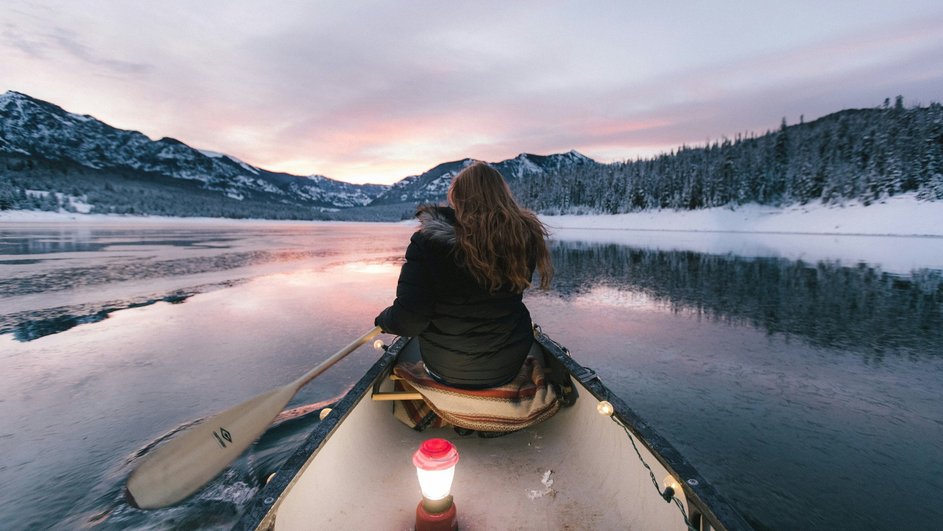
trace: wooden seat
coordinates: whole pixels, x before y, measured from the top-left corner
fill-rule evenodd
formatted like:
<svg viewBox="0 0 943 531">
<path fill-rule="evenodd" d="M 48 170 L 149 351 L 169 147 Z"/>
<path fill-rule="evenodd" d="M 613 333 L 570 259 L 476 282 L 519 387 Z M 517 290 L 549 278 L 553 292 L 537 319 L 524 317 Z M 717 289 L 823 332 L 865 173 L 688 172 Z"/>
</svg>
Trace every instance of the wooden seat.
<svg viewBox="0 0 943 531">
<path fill-rule="evenodd" d="M 371 395 L 372 400 L 379 401 L 404 400 L 422 400 L 422 395 L 413 388 L 410 384 L 394 374 L 390 373 L 388 380 L 393 381 L 399 381 L 401 386 L 405 388 L 399 392 L 399 390 L 389 391 L 380 391 L 375 387 Z"/>
</svg>

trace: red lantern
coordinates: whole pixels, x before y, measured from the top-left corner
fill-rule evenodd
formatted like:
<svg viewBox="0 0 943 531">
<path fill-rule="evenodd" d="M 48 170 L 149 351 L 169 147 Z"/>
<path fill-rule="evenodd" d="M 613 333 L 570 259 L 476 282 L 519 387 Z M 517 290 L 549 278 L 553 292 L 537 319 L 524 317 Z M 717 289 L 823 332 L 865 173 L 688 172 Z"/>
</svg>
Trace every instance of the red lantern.
<svg viewBox="0 0 943 531">
<path fill-rule="evenodd" d="M 417 507 L 416 531 L 449 531 L 457 529 L 456 509 L 450 491 L 456 465 L 459 458 L 457 450 L 452 443 L 444 439 L 436 438 L 425 441 L 413 455 L 413 462 L 416 467 L 423 499 Z"/>
</svg>

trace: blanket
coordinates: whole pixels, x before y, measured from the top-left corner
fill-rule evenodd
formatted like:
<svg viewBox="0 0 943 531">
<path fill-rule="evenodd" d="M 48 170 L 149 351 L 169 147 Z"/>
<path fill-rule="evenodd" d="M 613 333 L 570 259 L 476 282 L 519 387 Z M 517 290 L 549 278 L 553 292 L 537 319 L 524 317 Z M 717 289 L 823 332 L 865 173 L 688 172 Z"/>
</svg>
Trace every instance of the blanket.
<svg viewBox="0 0 943 531">
<path fill-rule="evenodd" d="M 392 370 L 395 376 L 394 389 L 399 390 L 415 389 L 423 396 L 423 401 L 395 401 L 394 406 L 394 416 L 414 429 L 421 431 L 427 428 L 452 426 L 482 432 L 512 432 L 531 426 L 551 417 L 559 410 L 560 404 L 556 391 L 546 378 L 542 350 L 535 344 L 525 360 L 517 376 L 510 382 L 502 386 L 478 390 L 458 389 L 439 383 L 428 374 L 422 361 L 416 356 L 401 356 Z"/>
</svg>

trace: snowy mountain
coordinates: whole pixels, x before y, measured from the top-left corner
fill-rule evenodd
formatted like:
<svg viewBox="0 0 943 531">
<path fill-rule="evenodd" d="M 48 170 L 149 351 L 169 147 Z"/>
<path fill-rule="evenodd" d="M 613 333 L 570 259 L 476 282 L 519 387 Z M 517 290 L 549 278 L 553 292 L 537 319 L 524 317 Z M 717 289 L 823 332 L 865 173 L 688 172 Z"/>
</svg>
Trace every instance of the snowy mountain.
<svg viewBox="0 0 943 531">
<path fill-rule="evenodd" d="M 436 203 L 444 201 L 451 179 L 463 169 L 474 162 L 471 158 L 444 163 L 437 166 L 420 175 L 409 176 L 398 182 L 376 198 L 370 205 L 380 205 L 402 203 Z M 575 151 L 571 151 L 567 153 L 544 156 L 523 153 L 514 158 L 491 164 L 499 170 L 513 188 L 516 183 L 542 176 L 557 175 L 589 165 L 596 165 L 595 161 Z"/>
<path fill-rule="evenodd" d="M 853 200 L 867 205 L 901 194 L 914 194 L 919 200 L 943 201 L 943 104 L 905 108 L 901 97 L 878 108 L 842 110 L 809 122 L 787 125 L 785 118 L 778 129 L 761 134 L 750 133 L 696 147 L 684 146 L 653 158 L 601 164 L 574 151 L 544 156 L 525 154 L 493 164 L 505 177 L 521 204 L 542 214 L 614 214 L 662 209 L 690 210 L 753 203 L 778 207 L 813 203 L 838 204 Z M 10 209 L 246 218 L 378 220 L 410 219 L 418 202 L 443 202 L 452 177 L 474 161 L 466 159 L 440 164 L 423 173 L 405 178 L 391 186 L 349 184 L 318 175 L 305 177 L 267 171 L 224 154 L 198 150 L 169 137 L 154 141 L 139 132 L 116 129 L 90 116 L 69 113 L 58 106 L 15 92 L 0 94 L 0 210 Z"/>
<path fill-rule="evenodd" d="M 176 216 L 268 217 L 305 219 L 331 217 L 349 219 L 398 218 L 402 212 L 411 212 L 412 204 L 443 201 L 452 178 L 473 161 L 468 159 L 440 164 L 422 174 L 406 177 L 392 186 L 349 184 L 318 175 L 304 177 L 260 169 L 229 155 L 193 148 L 173 138 L 150 139 L 141 132 L 117 129 L 91 116 L 71 113 L 55 105 L 14 91 L 0 95 L 0 178 L 0 208 L 59 209 L 112 213 L 154 214 Z M 546 156 L 524 154 L 494 164 L 511 183 L 533 182 L 597 163 L 574 151 Z"/>
<path fill-rule="evenodd" d="M 197 189 L 234 200 L 320 211 L 366 205 L 388 187 L 384 185 L 358 185 L 337 181 L 320 176 L 304 177 L 264 170 L 223 154 L 200 151 L 172 138 L 165 138 L 155 141 L 139 132 L 117 129 L 90 116 L 70 113 L 55 105 L 11 91 L 0 96 L 0 156 L 17 166 L 26 158 L 31 168 L 81 166 L 79 174 L 112 174 L 149 176 L 151 181 L 159 177 L 164 185 L 187 190 Z"/>
</svg>

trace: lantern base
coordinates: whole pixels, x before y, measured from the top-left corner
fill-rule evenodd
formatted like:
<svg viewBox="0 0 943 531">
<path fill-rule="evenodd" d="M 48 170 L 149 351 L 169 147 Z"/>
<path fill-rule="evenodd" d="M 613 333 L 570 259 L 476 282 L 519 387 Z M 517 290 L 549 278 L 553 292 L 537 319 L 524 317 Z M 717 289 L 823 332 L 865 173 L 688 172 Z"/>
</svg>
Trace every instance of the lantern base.
<svg viewBox="0 0 943 531">
<path fill-rule="evenodd" d="M 416 511 L 416 522 L 415 531 L 457 531 L 457 513 L 455 505 L 452 500 L 452 495 L 445 498 L 446 499 L 433 501 L 424 499 L 418 504 Z"/>
</svg>

